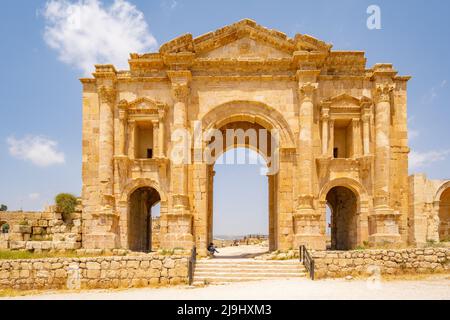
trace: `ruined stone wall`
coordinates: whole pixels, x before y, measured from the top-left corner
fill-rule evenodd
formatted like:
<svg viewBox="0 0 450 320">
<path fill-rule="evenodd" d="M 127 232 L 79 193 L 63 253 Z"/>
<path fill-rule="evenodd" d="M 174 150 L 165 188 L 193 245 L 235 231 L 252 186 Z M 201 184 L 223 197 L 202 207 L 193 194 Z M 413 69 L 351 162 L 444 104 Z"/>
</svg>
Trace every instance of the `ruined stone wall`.
<svg viewBox="0 0 450 320">
<path fill-rule="evenodd" d="M 35 289 L 77 289 L 120 288 L 141 287 L 157 285 L 173 285 L 187 283 L 188 279 L 188 256 L 167 256 L 152 254 L 138 257 L 125 256 L 121 257 L 73 258 L 60 258 L 28 260 L 0 260 L 0 289 L 30 290 Z"/>
<path fill-rule="evenodd" d="M 428 248 L 426 249 L 381 250 L 371 250 L 340 252 L 336 251 L 314 252 L 313 257 L 315 261 L 315 273 L 317 278 L 330 278 L 351 275 L 373 276 L 377 274 L 405 274 L 409 273 L 414 274 L 450 272 L 450 248 Z"/>
<path fill-rule="evenodd" d="M 81 248 L 81 213 L 77 212 L 64 216 L 60 213 L 57 213 L 54 207 L 49 207 L 45 212 L 0 212 L 0 221 L 7 222 L 10 227 L 9 232 L 0 236 L 0 249 L 21 250 L 26 250 L 38 252 L 52 250 L 73 250 Z"/>
<path fill-rule="evenodd" d="M 450 181 L 446 180 L 434 180 L 430 179 L 424 174 L 416 174 L 409 177 L 409 203 L 408 226 L 410 243 L 414 245 L 421 246 L 428 242 L 437 242 L 447 240 L 442 234 L 448 233 L 448 222 L 441 223 L 439 213 L 445 203 L 441 203 L 442 194 L 450 189 Z M 441 229 L 441 237 L 439 229 L 445 226 L 447 230 L 443 232 Z"/>
</svg>

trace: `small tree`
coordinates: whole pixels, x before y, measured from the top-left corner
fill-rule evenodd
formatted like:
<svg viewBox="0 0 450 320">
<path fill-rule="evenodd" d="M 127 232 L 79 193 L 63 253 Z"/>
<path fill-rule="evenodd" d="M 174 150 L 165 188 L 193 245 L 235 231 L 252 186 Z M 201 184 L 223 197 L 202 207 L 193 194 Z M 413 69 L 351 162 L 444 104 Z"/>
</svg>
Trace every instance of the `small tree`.
<svg viewBox="0 0 450 320">
<path fill-rule="evenodd" d="M 57 210 L 66 215 L 74 212 L 77 204 L 77 199 L 74 195 L 66 193 L 60 193 L 62 194 L 58 194 L 55 198 L 55 202 L 57 207 Z"/>
<path fill-rule="evenodd" d="M 8 207 L 6 205 L 2 204 L 0 206 L 0 211 L 7 211 L 8 209 Z"/>
</svg>

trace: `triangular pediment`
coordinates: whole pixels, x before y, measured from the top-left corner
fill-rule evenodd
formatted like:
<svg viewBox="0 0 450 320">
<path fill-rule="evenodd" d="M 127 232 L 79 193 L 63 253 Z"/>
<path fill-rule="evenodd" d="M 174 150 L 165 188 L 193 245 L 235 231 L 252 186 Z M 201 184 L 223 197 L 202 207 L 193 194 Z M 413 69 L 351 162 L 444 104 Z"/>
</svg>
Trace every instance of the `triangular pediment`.
<svg viewBox="0 0 450 320">
<path fill-rule="evenodd" d="M 167 106 L 163 103 L 150 99 L 146 97 L 142 97 L 137 99 L 130 102 L 129 102 L 125 100 L 120 101 L 119 106 L 122 109 L 126 110 L 131 113 L 158 113 L 159 111 L 163 111 L 166 107 Z"/>
<path fill-rule="evenodd" d="M 279 31 L 266 28 L 249 19 L 245 19 L 238 22 L 195 38 L 190 34 L 183 35 L 161 46 L 160 51 L 161 54 L 194 53 L 197 57 L 216 58 L 237 58 L 241 57 L 248 58 L 256 57 L 267 58 L 284 58 L 290 56 L 297 51 L 304 51 L 327 52 L 331 49 L 331 45 L 307 35 L 303 35 L 297 34 L 294 39 L 287 37 L 287 35 Z"/>
<path fill-rule="evenodd" d="M 353 96 L 346 93 L 343 93 L 336 96 L 326 99 L 322 102 L 322 105 L 328 105 L 332 107 L 350 107 L 354 106 L 359 108 L 360 107 L 364 104 L 370 102 L 370 99 L 364 96 L 362 98 L 358 98 Z"/>
</svg>

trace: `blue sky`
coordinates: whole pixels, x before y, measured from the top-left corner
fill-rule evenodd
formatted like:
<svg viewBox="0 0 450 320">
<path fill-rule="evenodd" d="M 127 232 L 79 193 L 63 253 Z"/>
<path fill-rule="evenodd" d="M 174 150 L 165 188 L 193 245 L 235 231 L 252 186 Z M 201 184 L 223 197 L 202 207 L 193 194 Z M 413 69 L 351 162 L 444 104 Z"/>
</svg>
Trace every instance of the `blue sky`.
<svg viewBox="0 0 450 320">
<path fill-rule="evenodd" d="M 369 67 L 378 62 L 392 62 L 401 75 L 413 75 L 409 85 L 409 122 L 411 137 L 410 145 L 414 151 L 411 172 L 426 172 L 431 178 L 450 178 L 450 125 L 449 84 L 450 68 L 450 2 L 438 0 L 418 1 L 372 1 L 357 0 L 329 1 L 273 1 L 253 0 L 239 1 L 131 0 L 89 1 L 88 11 L 97 1 L 98 12 L 92 12 L 93 17 L 104 17 L 100 24 L 82 25 L 89 37 L 87 42 L 82 37 L 66 38 L 64 18 L 71 18 L 63 12 L 45 10 L 48 1 L 2 0 L 0 14 L 0 27 L 2 74 L 0 78 L 0 202 L 8 205 L 10 209 L 35 210 L 52 201 L 55 194 L 64 191 L 79 195 L 81 188 L 81 86 L 78 79 L 88 72 L 86 66 L 94 62 L 110 62 L 125 63 L 128 56 L 123 52 L 157 50 L 158 46 L 179 35 L 189 32 L 196 36 L 245 18 L 250 18 L 267 27 L 277 29 L 292 36 L 296 33 L 306 33 L 333 44 L 335 50 L 366 50 Z M 260 200 L 267 186 L 255 172 L 241 168 L 220 166 L 216 181 L 221 191 L 216 207 L 217 212 L 226 212 L 232 217 L 237 216 L 238 209 L 249 204 L 247 212 L 250 222 L 267 211 L 265 202 Z M 382 30 L 370 30 L 366 27 L 367 7 L 375 3 L 381 8 Z M 244 197 L 236 197 L 233 173 L 243 177 L 245 171 L 245 177 L 239 185 L 242 190 L 252 190 Z M 119 22 L 113 6 L 119 4 L 130 16 Z M 264 231 L 265 225 L 261 223 L 253 232 Z M 106 29 L 108 41 L 103 42 L 102 34 Z M 65 1 L 74 4 L 76 9 L 79 1 Z M 223 231 L 233 232 L 232 225 Z M 95 50 L 100 47 L 105 48 L 100 53 Z"/>
</svg>

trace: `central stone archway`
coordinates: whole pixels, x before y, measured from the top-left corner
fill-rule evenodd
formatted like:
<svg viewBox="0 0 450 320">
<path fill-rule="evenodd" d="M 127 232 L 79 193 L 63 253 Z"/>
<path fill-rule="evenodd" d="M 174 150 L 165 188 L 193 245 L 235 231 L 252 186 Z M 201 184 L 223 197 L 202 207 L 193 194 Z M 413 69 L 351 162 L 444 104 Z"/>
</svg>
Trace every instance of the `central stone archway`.
<svg viewBox="0 0 450 320">
<path fill-rule="evenodd" d="M 290 157 L 286 160 L 284 149 L 288 148 L 294 149 L 294 143 L 293 136 L 283 116 L 268 106 L 262 103 L 245 101 L 234 101 L 214 108 L 202 118 L 202 127 L 205 132 L 216 129 L 216 135 L 209 140 L 205 142 L 204 150 L 208 150 L 212 158 L 198 166 L 203 166 L 207 183 L 206 190 L 206 199 L 197 205 L 206 207 L 206 214 L 201 221 L 195 221 L 194 225 L 196 236 L 196 245 L 200 253 L 206 250 L 207 244 L 213 241 L 213 213 L 214 175 L 214 163 L 224 153 L 234 148 L 246 148 L 255 151 L 265 160 L 268 167 L 267 178 L 268 182 L 269 242 L 269 250 L 276 250 L 283 247 L 289 248 L 293 240 L 282 236 L 279 231 L 281 225 L 292 227 L 292 215 L 293 207 L 292 190 L 285 190 L 293 187 L 293 168 L 296 157 Z M 235 136 L 230 144 L 229 130 L 243 133 L 245 138 L 240 140 Z M 210 144 L 218 143 L 218 139 L 222 139 L 222 147 L 220 151 L 211 150 Z M 280 189 L 280 180 L 283 180 L 284 192 Z"/>
</svg>

